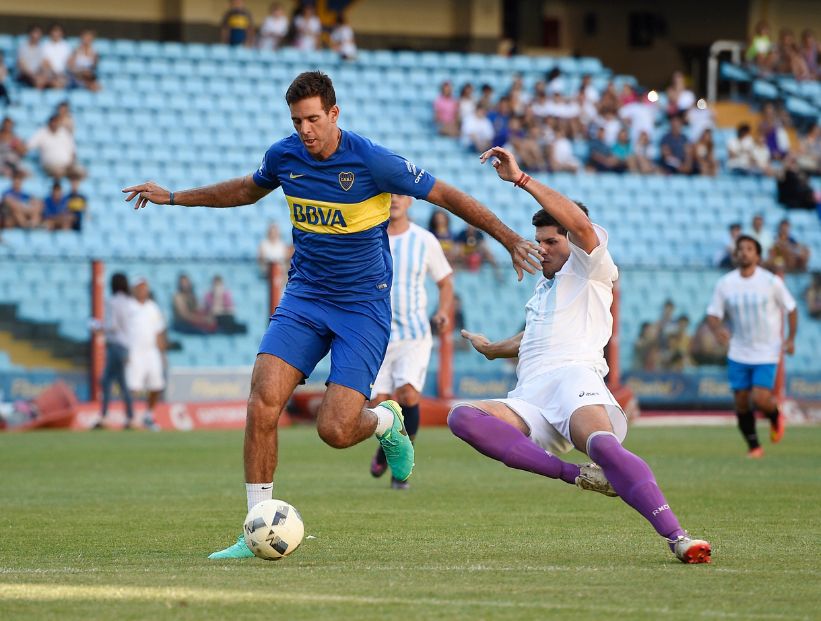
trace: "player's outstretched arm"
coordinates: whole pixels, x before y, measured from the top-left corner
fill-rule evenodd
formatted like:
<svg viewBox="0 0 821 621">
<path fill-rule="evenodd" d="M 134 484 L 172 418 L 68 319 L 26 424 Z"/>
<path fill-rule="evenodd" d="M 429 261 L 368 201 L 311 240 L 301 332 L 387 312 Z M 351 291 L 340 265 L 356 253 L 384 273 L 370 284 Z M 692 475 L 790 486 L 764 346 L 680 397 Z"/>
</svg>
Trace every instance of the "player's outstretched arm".
<svg viewBox="0 0 821 621">
<path fill-rule="evenodd" d="M 520 346 L 524 332 L 522 332 L 512 337 L 500 341 L 492 342 L 482 334 L 470 332 L 466 330 L 461 330 L 461 336 L 470 342 L 476 351 L 485 356 L 489 361 L 498 358 L 513 358 L 518 356 Z"/>
<path fill-rule="evenodd" d="M 509 252 L 519 280 L 523 279 L 523 270 L 531 274 L 537 273 L 541 268 L 541 254 L 537 245 L 524 239 L 504 224 L 489 209 L 467 194 L 437 179 L 426 200 L 443 208 L 489 234 L 499 241 Z"/>
<path fill-rule="evenodd" d="M 173 205 L 211 207 L 216 208 L 233 207 L 255 203 L 271 191 L 255 184 L 251 174 L 204 187 L 174 192 Z M 134 208 L 139 209 L 144 207 L 149 203 L 164 205 L 172 204 L 170 191 L 153 182 L 146 183 L 129 187 L 121 191 L 127 195 L 125 199 L 128 203 L 137 196 Z"/>
<path fill-rule="evenodd" d="M 526 180 L 520 187 L 533 196 L 543 209 L 556 219 L 572 236 L 575 243 L 589 254 L 599 243 L 598 237 L 589 219 L 581 209 L 572 201 L 560 193 L 531 178 L 522 172 L 512 153 L 500 147 L 493 147 L 480 156 L 480 162 L 491 161 L 500 178 L 518 185 Z"/>
<path fill-rule="evenodd" d="M 795 348 L 795 340 L 797 332 L 798 320 L 797 309 L 794 309 L 788 313 L 788 335 L 783 346 L 785 353 L 790 355 L 794 354 Z"/>
</svg>

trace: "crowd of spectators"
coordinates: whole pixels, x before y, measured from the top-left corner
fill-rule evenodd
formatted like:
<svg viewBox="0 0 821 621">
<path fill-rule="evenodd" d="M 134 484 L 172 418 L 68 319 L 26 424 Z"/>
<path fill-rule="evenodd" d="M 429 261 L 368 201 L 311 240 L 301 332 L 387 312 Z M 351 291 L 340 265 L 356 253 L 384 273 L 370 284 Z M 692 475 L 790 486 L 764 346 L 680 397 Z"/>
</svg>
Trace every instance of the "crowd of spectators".
<svg viewBox="0 0 821 621">
<path fill-rule="evenodd" d="M 765 225 L 763 214 L 755 214 L 752 219 L 748 230 L 743 230 L 741 223 L 733 223 L 729 225 L 727 239 L 715 256 L 714 263 L 717 267 L 729 269 L 735 267 L 735 259 L 734 255 L 737 238 L 743 233 L 757 240 L 761 246 L 762 252 L 762 265 L 776 274 L 806 272 L 811 252 L 807 246 L 798 242 L 792 235 L 790 221 L 786 218 L 781 219 L 777 226 L 775 235 Z"/>
<path fill-rule="evenodd" d="M 8 178 L 10 186 L 0 194 L 0 228 L 45 228 L 51 230 L 81 230 L 83 217 L 87 207 L 87 199 L 80 189 L 80 185 L 86 173 L 85 168 L 78 162 L 74 134 L 74 122 L 68 102 L 61 102 L 43 127 L 38 128 L 27 141 L 16 134 L 13 118 L 5 117 L 0 124 L 0 177 Z M 46 196 L 39 197 L 26 190 L 23 185 L 32 172 L 25 166 L 25 157 L 37 154 L 36 161 L 43 173 L 51 179 L 51 186 Z M 69 185 L 69 191 L 64 187 L 65 179 Z"/>
<path fill-rule="evenodd" d="M 821 77 L 821 67 L 819 67 L 819 47 L 814 32 L 810 29 L 804 29 L 801 34 L 800 41 L 796 38 L 794 31 L 789 28 L 782 28 L 779 33 L 777 42 L 772 42 L 769 25 L 766 21 L 759 21 L 755 28 L 754 34 L 747 49 L 745 57 L 750 66 L 765 75 L 776 73 L 790 75 L 799 80 L 815 80 Z"/>
<path fill-rule="evenodd" d="M 466 149 L 479 153 L 493 145 L 503 145 L 514 151 L 523 167 L 530 171 L 581 171 L 618 172 L 716 175 L 719 171 L 713 136 L 714 113 L 703 99 L 698 99 L 688 87 L 683 73 L 675 72 L 663 97 L 654 91 L 642 92 L 627 82 L 619 90 L 612 80 L 600 93 L 590 75 L 583 76 L 578 89 L 568 95 L 567 78 L 555 67 L 528 92 L 520 75 L 515 75 L 509 89 L 497 99 L 491 85 L 480 85 L 478 95 L 473 84 L 462 84 L 457 97 L 452 82 L 444 82 L 433 104 L 434 119 L 439 133 L 459 139 Z"/>
<path fill-rule="evenodd" d="M 221 276 L 217 274 L 213 277 L 211 287 L 201 301 L 197 298 L 192 282 L 186 274 L 179 274 L 177 289 L 172 299 L 172 330 L 186 334 L 204 335 L 215 334 L 241 334 L 246 332 L 247 328 L 235 320 L 235 308 L 231 292 L 226 286 Z"/>
<path fill-rule="evenodd" d="M 326 46 L 335 51 L 344 59 L 354 59 L 357 53 L 354 31 L 341 12 L 338 16 L 335 24 L 330 30 L 323 27 L 313 2 L 303 2 L 298 4 L 290 18 L 280 3 L 275 2 L 270 5 L 268 13 L 257 28 L 252 15 L 243 0 L 229 0 L 229 7 L 223 17 L 221 25 L 221 40 L 224 44 L 269 50 L 274 50 L 290 45 L 302 51 L 312 51 Z"/>
<path fill-rule="evenodd" d="M 63 27 L 59 23 L 49 26 L 48 37 L 44 38 L 43 29 L 38 25 L 33 25 L 29 30 L 27 39 L 19 46 L 16 61 L 16 76 L 18 81 L 24 85 L 39 89 L 85 88 L 92 91 L 98 91 L 100 86 L 97 76 L 97 65 L 100 57 L 94 48 L 94 32 L 90 30 L 83 30 L 78 44 L 73 50 L 65 38 Z"/>
</svg>

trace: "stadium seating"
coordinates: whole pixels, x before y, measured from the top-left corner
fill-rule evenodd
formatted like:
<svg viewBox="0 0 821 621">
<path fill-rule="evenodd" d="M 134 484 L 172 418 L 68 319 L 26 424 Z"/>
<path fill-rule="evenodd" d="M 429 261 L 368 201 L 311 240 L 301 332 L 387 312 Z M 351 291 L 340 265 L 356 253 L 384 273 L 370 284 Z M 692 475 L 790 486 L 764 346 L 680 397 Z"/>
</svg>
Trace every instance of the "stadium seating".
<svg viewBox="0 0 821 621">
<path fill-rule="evenodd" d="M 3 261 L 15 260 L 20 270 L 0 270 L 0 301 L 17 303 L 20 316 L 33 321 L 59 319 L 61 335 L 78 341 L 88 337 L 88 258 L 105 258 L 109 273 L 116 269 L 149 276 L 159 304 L 168 315 L 178 272 L 188 272 L 202 297 L 214 273 L 221 273 L 237 301 L 237 320 L 248 325 L 247 335 L 202 337 L 170 334 L 183 347 L 169 355 L 173 366 L 250 365 L 267 319 L 267 290 L 254 262 L 257 246 L 270 220 L 289 230 L 288 213 L 280 192 L 275 192 L 255 206 L 229 210 L 149 208 L 135 213 L 123 201 L 121 188 L 150 178 L 173 189 L 201 185 L 254 171 L 269 144 L 292 131 L 283 94 L 294 74 L 319 67 L 333 76 L 342 113 L 339 124 L 394 149 L 470 193 L 494 209 L 514 229 L 529 237 L 534 203 L 464 151 L 455 140 L 434 135 L 430 107 L 442 81 L 489 83 L 500 93 L 508 87 L 514 72 L 520 72 L 528 88 L 555 65 L 565 73 L 568 90 L 577 88 L 583 73 L 590 73 L 600 88 L 612 77 L 618 84 L 636 81 L 630 76 L 613 76 L 596 58 L 505 58 L 475 54 L 363 51 L 355 62 L 343 62 L 330 52 L 303 53 L 288 49 L 275 53 L 212 45 L 99 40 L 101 92 L 14 90 L 17 105 L 8 111 L 25 137 L 42 124 L 59 100 L 69 99 L 75 116 L 79 157 L 90 173 L 83 187 L 89 198 L 89 211 L 82 234 L 6 231 L 0 253 Z M 697 323 L 718 273 L 707 271 L 732 222 L 748 223 L 755 211 L 763 214 L 770 228 L 786 213 L 776 202 L 774 181 L 768 178 L 542 174 L 537 177 L 590 206 L 592 217 L 611 232 L 611 249 L 623 272 L 623 343 L 632 343 L 641 321 L 654 319 L 664 298 L 673 297 Z M 464 301 L 467 325 L 497 338 L 521 329 L 522 307 L 530 292 L 532 282 L 517 284 L 506 271 L 504 283 L 494 282 L 492 272 L 459 273 L 456 286 Z M 821 269 L 821 233 L 814 213 L 790 213 L 794 235 L 813 248 L 812 268 Z M 39 171 L 27 183 L 28 191 L 45 196 L 48 180 Z M 0 49 L 12 60 L 20 38 L 0 35 Z M 420 201 L 411 210 L 418 223 L 426 224 L 432 207 Z M 460 353 L 458 360 L 471 368 L 483 368 L 483 358 Z M 715 132 L 719 156 L 732 129 Z M 791 362 L 797 369 L 812 363 L 803 354 Z M 492 248 L 507 270 L 507 256 L 498 244 Z M 798 277 L 789 281 L 797 294 L 806 284 Z M 501 292 L 491 300 L 482 293 L 490 289 Z M 631 363 L 629 348 L 624 348 L 624 365 Z"/>
</svg>

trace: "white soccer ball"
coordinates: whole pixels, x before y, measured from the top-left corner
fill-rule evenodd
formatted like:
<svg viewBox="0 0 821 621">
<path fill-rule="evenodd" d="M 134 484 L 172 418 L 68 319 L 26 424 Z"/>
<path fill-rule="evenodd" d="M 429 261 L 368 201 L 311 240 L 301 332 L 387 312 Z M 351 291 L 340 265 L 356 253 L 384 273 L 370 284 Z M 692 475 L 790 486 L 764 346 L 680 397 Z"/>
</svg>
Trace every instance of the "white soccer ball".
<svg viewBox="0 0 821 621">
<path fill-rule="evenodd" d="M 248 513 L 245 519 L 243 529 L 245 543 L 257 557 L 267 560 L 277 560 L 292 553 L 301 544 L 304 534 L 304 525 L 299 513 L 293 506 L 282 500 L 273 499 L 263 501 L 254 506 Z"/>
</svg>

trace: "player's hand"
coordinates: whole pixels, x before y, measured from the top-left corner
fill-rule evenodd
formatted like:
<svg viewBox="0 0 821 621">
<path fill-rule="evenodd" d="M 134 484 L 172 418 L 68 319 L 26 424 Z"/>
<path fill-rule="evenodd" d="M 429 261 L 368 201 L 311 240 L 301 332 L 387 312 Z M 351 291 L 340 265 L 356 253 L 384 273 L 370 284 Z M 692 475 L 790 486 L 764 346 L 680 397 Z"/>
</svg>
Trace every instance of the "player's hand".
<svg viewBox="0 0 821 621">
<path fill-rule="evenodd" d="M 463 338 L 469 341 L 476 351 L 480 353 L 490 360 L 491 360 L 490 349 L 491 343 L 489 339 L 482 334 L 476 333 L 472 333 L 463 329 L 460 333 Z"/>
<path fill-rule="evenodd" d="M 513 265 L 519 281 L 523 280 L 523 270 L 531 274 L 534 274 L 541 270 L 541 265 L 542 255 L 540 247 L 536 244 L 523 238 L 517 236 L 512 245 L 507 248 L 510 253 Z"/>
<path fill-rule="evenodd" d="M 449 322 L 448 317 L 444 312 L 438 311 L 431 317 L 431 322 L 437 329 L 440 334 L 443 333 Z"/>
<path fill-rule="evenodd" d="M 718 341 L 721 345 L 729 345 L 730 340 L 731 336 L 728 330 L 722 327 L 715 333 L 716 337 Z"/>
<path fill-rule="evenodd" d="M 795 351 L 795 346 L 794 339 L 786 339 L 783 345 L 783 351 L 789 355 L 793 355 Z"/>
<path fill-rule="evenodd" d="M 125 188 L 121 191 L 129 195 L 124 199 L 129 203 L 136 195 L 137 199 L 134 205 L 135 211 L 144 207 L 150 202 L 159 205 L 161 204 L 170 204 L 170 192 L 153 182 L 147 182 L 143 184 Z"/>
<path fill-rule="evenodd" d="M 480 162 L 483 164 L 489 160 L 496 171 L 500 178 L 506 181 L 515 182 L 518 180 L 522 173 L 515 158 L 512 153 L 500 147 L 493 147 L 480 155 Z"/>
</svg>

